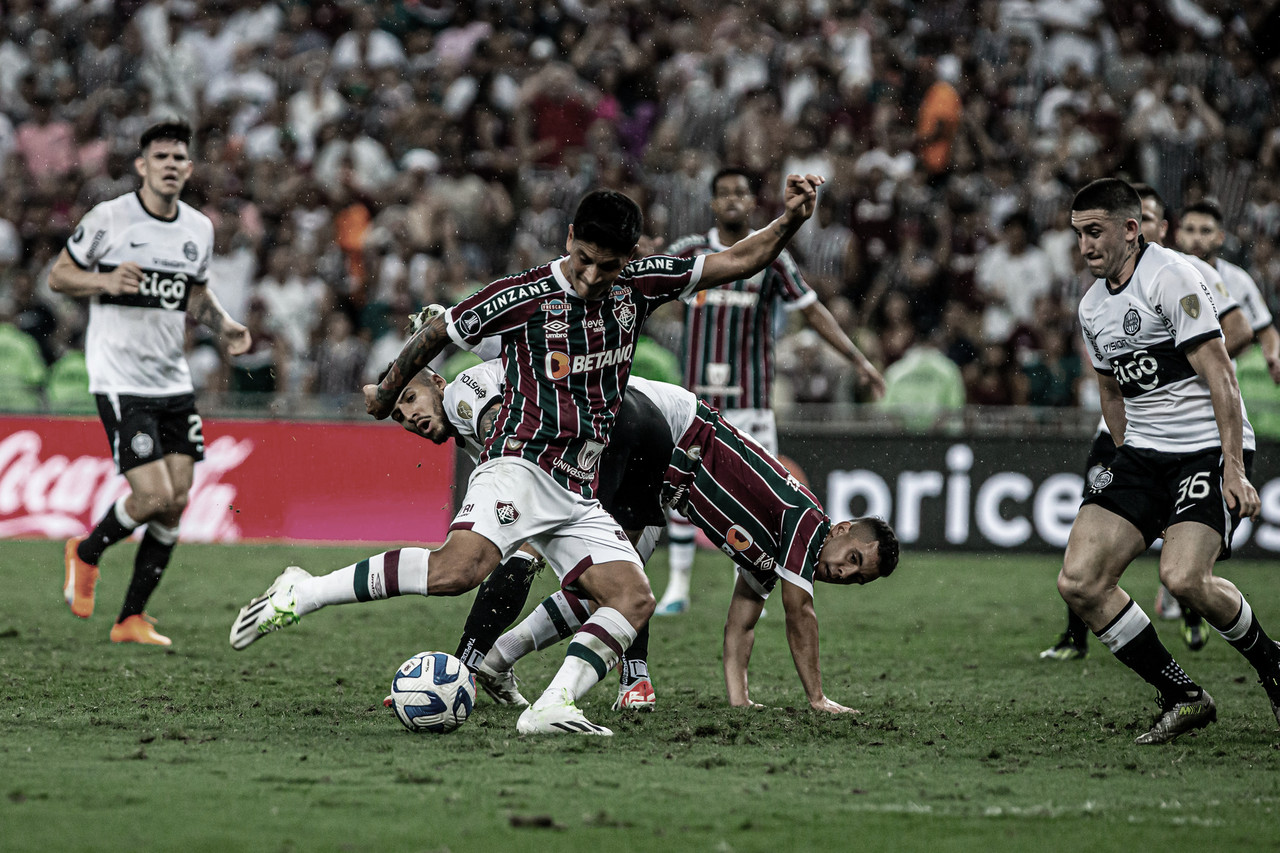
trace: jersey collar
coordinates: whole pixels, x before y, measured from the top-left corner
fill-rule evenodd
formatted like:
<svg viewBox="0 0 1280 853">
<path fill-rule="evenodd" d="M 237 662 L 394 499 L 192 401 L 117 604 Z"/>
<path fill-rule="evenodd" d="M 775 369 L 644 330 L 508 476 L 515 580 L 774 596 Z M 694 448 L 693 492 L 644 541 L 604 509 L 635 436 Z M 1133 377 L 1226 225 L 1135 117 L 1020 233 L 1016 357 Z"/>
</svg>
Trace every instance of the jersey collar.
<svg viewBox="0 0 1280 853">
<path fill-rule="evenodd" d="M 134 195 L 141 210 L 149 217 L 158 221 L 165 222 L 173 222 L 177 220 L 181 208 L 175 205 L 175 211 L 173 217 L 162 217 L 151 212 L 146 206 L 141 197 L 139 190 L 135 190 Z"/>
</svg>

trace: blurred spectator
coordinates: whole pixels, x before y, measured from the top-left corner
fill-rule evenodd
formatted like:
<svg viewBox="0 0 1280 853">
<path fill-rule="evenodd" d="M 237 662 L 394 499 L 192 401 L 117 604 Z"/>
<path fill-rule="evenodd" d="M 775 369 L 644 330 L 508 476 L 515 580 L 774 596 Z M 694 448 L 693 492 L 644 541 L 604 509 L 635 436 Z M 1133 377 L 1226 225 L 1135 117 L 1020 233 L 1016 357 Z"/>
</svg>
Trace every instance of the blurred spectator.
<svg viewBox="0 0 1280 853">
<path fill-rule="evenodd" d="M 1075 351 L 1068 333 L 1058 328 L 1049 327 L 1040 330 L 1040 348 L 1028 352 L 1020 367 L 1026 385 L 1025 394 L 1025 403 L 1032 406 L 1059 407 L 1076 405 L 1077 399 L 1077 386 L 1082 377 L 1081 361 Z"/>
<path fill-rule="evenodd" d="M 40 93 L 31 98 L 31 117 L 17 126 L 17 150 L 22 158 L 27 174 L 37 183 L 47 182 L 70 173 L 77 166 L 77 159 L 73 127 L 70 122 L 57 116 L 54 111 L 54 100 L 52 94 Z"/>
<path fill-rule="evenodd" d="M 952 146 L 962 118 L 963 105 L 956 85 L 960 79 L 960 61 L 955 55 L 947 54 L 935 58 L 933 62 L 936 78 L 926 91 L 920 105 L 917 123 L 916 143 L 924 170 L 931 180 L 938 180 L 947 174 L 952 166 Z"/>
<path fill-rule="evenodd" d="M 309 390 L 313 393 L 328 398 L 332 405 L 342 406 L 348 403 L 353 395 L 358 395 L 364 383 L 364 370 L 369 346 L 364 341 L 353 334 L 354 326 L 350 317 L 342 310 L 332 310 L 325 319 L 323 334 L 313 350 L 311 360 L 315 371 Z"/>
<path fill-rule="evenodd" d="M 230 359 L 228 370 L 228 391 L 243 394 L 274 394 L 290 387 L 289 379 L 290 355 L 288 344 L 284 336 L 276 334 L 268 323 L 267 309 L 263 300 L 254 298 L 249 302 L 244 324 L 249 330 L 253 341 L 248 352 Z"/>
<path fill-rule="evenodd" d="M 1014 369 L 1008 348 L 1003 343 L 987 342 L 982 346 L 977 363 L 966 389 L 969 403 L 976 405 L 1010 405 L 1015 402 Z"/>
<path fill-rule="evenodd" d="M 376 12 L 373 4 L 359 3 L 351 7 L 352 18 L 351 29 L 338 38 L 334 44 L 331 59 L 333 68 L 340 71 L 355 68 L 374 70 L 390 66 L 400 67 L 405 63 L 406 58 L 403 46 L 395 35 L 377 27 Z"/>
<path fill-rule="evenodd" d="M 1 310 L 13 320 L 13 324 L 36 342 L 46 365 L 50 365 L 57 360 L 60 353 L 56 339 L 58 330 L 58 317 L 52 308 L 36 291 L 34 275 L 28 270 L 18 269 L 12 279 L 12 294 L 10 304 Z"/>
<path fill-rule="evenodd" d="M 42 389 L 48 368 L 36 340 L 12 323 L 13 317 L 8 309 L 0 308 L 0 410 L 15 412 L 36 412 L 42 407 Z"/>
<path fill-rule="evenodd" d="M 1018 323 L 1031 321 L 1036 298 L 1051 291 L 1054 281 L 1053 269 L 1047 254 L 1030 240 L 1030 219 L 1025 213 L 1017 212 L 1005 219 L 1000 241 L 988 248 L 979 256 L 975 273 L 975 280 L 984 305 L 983 336 L 988 341 L 1005 341 Z"/>
<path fill-rule="evenodd" d="M 909 429 L 920 431 L 931 427 L 942 413 L 963 409 L 966 401 L 965 384 L 959 367 L 939 349 L 933 340 L 912 345 L 900 359 L 885 370 L 886 393 L 878 405 L 899 417 Z"/>
</svg>

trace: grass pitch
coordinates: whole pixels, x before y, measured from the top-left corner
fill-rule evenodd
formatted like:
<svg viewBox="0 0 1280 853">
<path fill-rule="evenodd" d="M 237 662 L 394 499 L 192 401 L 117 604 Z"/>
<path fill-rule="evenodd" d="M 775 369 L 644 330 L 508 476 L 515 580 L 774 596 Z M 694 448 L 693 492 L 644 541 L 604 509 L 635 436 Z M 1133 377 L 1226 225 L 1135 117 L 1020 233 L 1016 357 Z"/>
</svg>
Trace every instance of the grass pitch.
<svg viewBox="0 0 1280 853">
<path fill-rule="evenodd" d="M 729 563 L 715 552 L 699 555 L 691 613 L 655 621 L 651 663 L 659 704 L 657 713 L 620 715 L 609 710 L 617 689 L 613 675 L 580 703 L 588 717 L 614 728 L 615 738 L 527 738 L 515 734 L 516 713 L 481 700 L 468 724 L 449 736 L 410 735 L 380 703 L 397 665 L 423 648 L 453 651 L 470 599 L 407 599 L 330 608 L 237 654 L 226 638 L 235 612 L 291 561 L 321 573 L 372 553 L 371 549 L 182 545 L 150 608 L 173 649 L 113 645 L 106 640 L 132 564 L 132 544 L 107 552 L 93 620 L 75 620 L 61 601 L 61 543 L 4 542 L 0 544 L 0 794 L 0 850 L 504 851 L 583 850 L 983 850 L 1276 849 L 1280 842 L 1280 734 L 1251 668 L 1216 635 L 1201 653 L 1187 652 L 1171 622 L 1158 627 L 1170 650 L 1219 702 L 1220 722 L 1162 749 L 1132 745 L 1154 716 L 1153 692 L 1094 641 L 1084 662 L 1045 663 L 1035 656 L 1060 632 L 1064 609 L 1054 590 L 1057 558 L 906 554 L 896 575 L 864 588 L 819 588 L 824 680 L 829 697 L 863 711 L 856 719 L 808 712 L 786 646 L 780 601 L 758 629 L 750 685 L 763 710 L 727 709 L 718 655 L 730 584 Z M 1274 564 L 1231 561 L 1222 570 L 1243 588 L 1273 636 L 1280 637 L 1280 589 Z M 549 650 L 517 668 L 531 698 L 547 682 L 562 656 Z M 1152 561 L 1131 568 L 1126 586 L 1147 609 L 1156 585 Z M 650 573 L 660 591 L 666 572 L 661 551 Z M 545 571 L 533 595 L 549 593 L 555 580 Z"/>
</svg>

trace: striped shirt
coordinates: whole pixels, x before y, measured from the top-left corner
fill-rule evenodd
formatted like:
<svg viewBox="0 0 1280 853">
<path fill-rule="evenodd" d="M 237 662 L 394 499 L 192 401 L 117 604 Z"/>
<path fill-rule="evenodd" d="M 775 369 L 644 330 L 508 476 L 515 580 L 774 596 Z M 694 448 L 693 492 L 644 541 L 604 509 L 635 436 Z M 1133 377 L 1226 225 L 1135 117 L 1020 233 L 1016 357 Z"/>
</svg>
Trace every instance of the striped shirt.
<svg viewBox="0 0 1280 853">
<path fill-rule="evenodd" d="M 699 400 L 696 417 L 678 441 L 665 475 L 664 502 L 686 514 L 738 566 L 739 574 L 758 595 L 766 598 L 779 578 L 813 593 L 813 578 L 821 550 L 832 527 L 817 498 L 782 467 L 779 462 L 721 418 L 719 413 Z"/>
<path fill-rule="evenodd" d="M 686 297 L 683 345 L 686 387 L 718 409 L 770 409 L 774 364 L 773 307 L 776 298 L 789 310 L 804 308 L 816 301 L 817 295 L 805 282 L 790 254 L 784 250 L 768 268 L 753 276 Z M 672 254 L 689 259 L 726 249 L 714 227 L 709 233 L 684 237 L 671 246 Z"/>
<path fill-rule="evenodd" d="M 658 306 L 693 291 L 701 277 L 703 260 L 656 255 L 626 265 L 607 297 L 592 302 L 579 297 L 561 269 L 563 258 L 493 282 L 447 311 L 447 332 L 455 342 L 469 350 L 487 336 L 501 335 L 505 385 L 496 428 L 481 453 L 480 463 L 503 456 L 521 457 L 537 465 L 568 490 L 592 498 L 600 455 L 608 441 L 630 371 L 635 342 L 647 317 Z"/>
</svg>

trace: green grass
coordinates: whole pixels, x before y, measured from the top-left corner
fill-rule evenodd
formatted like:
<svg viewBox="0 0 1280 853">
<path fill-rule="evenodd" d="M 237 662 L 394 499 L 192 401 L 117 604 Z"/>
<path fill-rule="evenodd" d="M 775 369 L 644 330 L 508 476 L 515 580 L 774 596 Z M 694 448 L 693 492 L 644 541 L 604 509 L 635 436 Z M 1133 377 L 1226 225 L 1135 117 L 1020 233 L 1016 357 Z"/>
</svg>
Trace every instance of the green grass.
<svg viewBox="0 0 1280 853">
<path fill-rule="evenodd" d="M 756 711 L 725 708 L 718 651 L 730 584 L 727 560 L 714 553 L 700 554 L 691 613 L 655 622 L 651 661 L 660 706 L 654 715 L 619 715 L 608 710 L 617 689 L 613 676 L 580 703 L 589 717 L 615 729 L 614 739 L 519 737 L 513 711 L 482 702 L 466 725 L 446 737 L 409 735 L 379 703 L 398 664 L 422 648 L 453 650 L 469 599 L 408 599 L 331 608 L 238 654 L 226 644 L 231 618 L 290 561 L 323 572 L 370 553 L 349 548 L 183 546 L 150 608 L 174 649 L 111 645 L 107 638 L 132 560 L 132 544 L 108 552 L 94 619 L 75 620 L 60 600 L 61 544 L 2 542 L 0 551 L 0 850 L 508 851 L 577 850 L 978 850 L 1275 849 L 1280 843 L 1280 734 L 1251 668 L 1218 636 L 1200 653 L 1187 652 L 1169 622 L 1158 627 L 1171 650 L 1219 701 L 1219 723 L 1162 749 L 1131 744 L 1154 713 L 1153 692 L 1094 641 L 1087 661 L 1056 665 L 1035 658 L 1062 628 L 1053 557 L 907 555 L 897 575 L 868 587 L 819 589 L 823 666 L 828 696 L 862 710 L 860 718 L 821 716 L 807 711 L 786 647 L 780 601 L 759 627 L 751 678 L 753 698 L 771 707 Z M 1273 565 L 1241 562 L 1223 566 L 1280 637 L 1280 590 Z M 518 667 L 529 694 L 546 683 L 561 656 L 548 650 Z M 1131 568 L 1126 585 L 1147 608 L 1156 584 L 1150 561 Z M 660 554 L 652 573 L 660 590 L 666 576 Z M 552 589 L 546 572 L 534 594 Z"/>
</svg>

